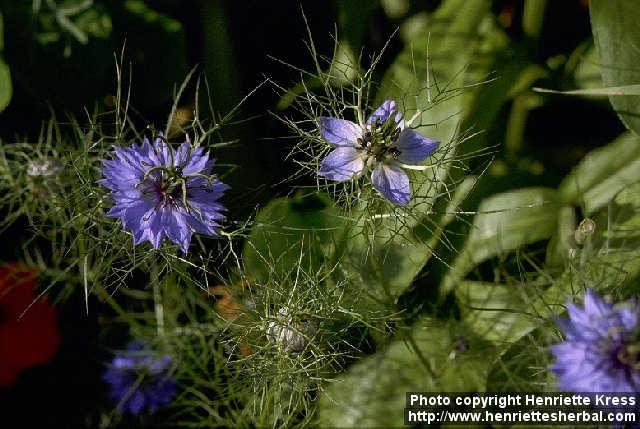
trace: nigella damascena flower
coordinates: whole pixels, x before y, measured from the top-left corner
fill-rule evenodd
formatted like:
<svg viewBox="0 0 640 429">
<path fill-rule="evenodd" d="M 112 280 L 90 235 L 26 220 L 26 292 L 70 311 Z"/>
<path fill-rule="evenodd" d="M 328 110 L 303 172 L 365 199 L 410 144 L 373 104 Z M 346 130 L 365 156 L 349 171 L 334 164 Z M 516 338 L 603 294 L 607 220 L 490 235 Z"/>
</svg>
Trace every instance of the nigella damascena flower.
<svg viewBox="0 0 640 429">
<path fill-rule="evenodd" d="M 112 217 L 121 219 L 124 227 L 132 232 L 135 245 L 147 240 L 157 249 L 165 237 L 179 245 L 186 254 L 193 232 L 209 235 L 217 235 L 217 229 L 225 216 L 221 214 L 225 209 L 218 201 L 228 186 L 210 176 L 214 162 L 203 148 L 193 148 L 188 140 L 176 149 L 171 148 L 160 135 L 152 145 L 146 137 L 140 147 L 134 144 L 129 148 L 114 147 L 116 155 L 114 159 L 103 161 L 103 179 L 98 182 L 110 190 L 115 204 L 107 214 Z"/>
<path fill-rule="evenodd" d="M 580 308 L 571 303 L 568 304 L 569 320 L 558 320 L 567 340 L 551 347 L 556 360 L 551 369 L 556 375 L 561 389 L 576 392 L 640 392 L 640 323 L 637 303 L 629 302 L 615 306 L 602 300 L 594 291 L 588 290 L 584 298 L 584 307 Z"/>
<path fill-rule="evenodd" d="M 409 179 L 403 168 L 421 163 L 438 148 L 439 142 L 423 136 L 406 126 L 402 114 L 397 111 L 396 103 L 388 99 L 370 115 L 365 124 L 357 124 L 347 120 L 330 117 L 319 117 L 318 121 L 323 138 L 330 144 L 336 147 L 323 160 L 318 174 L 330 180 L 345 181 L 363 172 L 368 168 L 372 169 L 371 180 L 373 187 L 387 199 L 393 203 L 403 205 L 409 202 L 411 193 Z"/>
<path fill-rule="evenodd" d="M 110 396 L 117 404 L 120 411 L 137 415 L 145 409 L 152 413 L 156 411 L 159 407 L 168 403 L 172 400 L 176 392 L 176 382 L 169 377 L 169 372 L 172 361 L 171 357 L 167 355 L 156 355 L 153 351 L 146 349 L 142 343 L 132 341 L 124 352 L 117 354 L 109 364 L 101 379 L 110 385 Z"/>
</svg>

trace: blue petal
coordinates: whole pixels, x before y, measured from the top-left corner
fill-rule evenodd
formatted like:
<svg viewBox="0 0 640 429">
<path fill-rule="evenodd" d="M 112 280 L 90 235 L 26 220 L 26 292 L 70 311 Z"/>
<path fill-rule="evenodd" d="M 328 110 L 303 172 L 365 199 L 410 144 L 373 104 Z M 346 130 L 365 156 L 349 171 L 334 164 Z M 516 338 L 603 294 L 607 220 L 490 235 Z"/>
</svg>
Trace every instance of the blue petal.
<svg viewBox="0 0 640 429">
<path fill-rule="evenodd" d="M 590 318 L 594 318 L 601 319 L 607 317 L 611 313 L 612 309 L 612 304 L 607 303 L 596 294 L 592 289 L 588 289 L 585 294 L 584 299 L 584 311 Z"/>
<path fill-rule="evenodd" d="M 330 144 L 338 146 L 348 146 L 352 147 L 357 145 L 357 139 L 362 137 L 362 130 L 360 126 L 350 121 L 331 117 L 318 117 L 318 123 L 320 127 L 321 134 L 326 141 Z"/>
<path fill-rule="evenodd" d="M 373 122 L 382 123 L 386 122 L 389 117 L 394 113 L 396 114 L 394 119 L 401 129 L 405 126 L 402 119 L 402 114 L 398 112 L 397 106 L 395 101 L 391 100 L 386 100 L 370 115 L 366 122 L 367 125 L 371 125 Z"/>
<path fill-rule="evenodd" d="M 198 148 L 191 153 L 191 155 L 183 167 L 183 175 L 196 174 L 207 174 L 209 173 L 204 171 L 210 166 L 211 167 L 213 166 L 213 162 L 209 160 L 209 154 L 203 148 Z"/>
<path fill-rule="evenodd" d="M 125 406 L 132 415 L 137 416 L 145 408 L 146 402 L 145 395 L 140 389 L 136 389 L 136 391 L 132 393 Z"/>
<path fill-rule="evenodd" d="M 438 141 L 425 137 L 410 129 L 404 129 L 401 133 L 394 146 L 400 150 L 399 161 L 406 164 L 417 164 L 423 161 L 437 149 L 439 145 Z"/>
<path fill-rule="evenodd" d="M 371 180 L 374 188 L 386 198 L 393 203 L 401 205 L 406 205 L 410 199 L 410 189 L 409 178 L 402 168 L 397 165 L 383 163 L 376 167 L 373 171 L 371 176 Z"/>
<path fill-rule="evenodd" d="M 152 212 L 151 213 L 145 231 L 147 239 L 150 241 L 154 249 L 158 249 L 160 246 L 164 238 L 164 226 L 162 222 L 163 218 L 163 213 L 166 209 L 161 208 Z"/>
<path fill-rule="evenodd" d="M 344 181 L 349 179 L 364 169 L 364 154 L 362 151 L 352 147 L 338 147 L 328 154 L 322 161 L 318 175 L 334 181 Z"/>
<path fill-rule="evenodd" d="M 175 209 L 171 210 L 167 210 L 164 215 L 163 222 L 166 236 L 173 242 L 179 245 L 184 253 L 188 253 L 188 249 L 191 239 L 192 234 L 185 220 L 185 214 L 181 213 L 185 209 Z"/>
</svg>

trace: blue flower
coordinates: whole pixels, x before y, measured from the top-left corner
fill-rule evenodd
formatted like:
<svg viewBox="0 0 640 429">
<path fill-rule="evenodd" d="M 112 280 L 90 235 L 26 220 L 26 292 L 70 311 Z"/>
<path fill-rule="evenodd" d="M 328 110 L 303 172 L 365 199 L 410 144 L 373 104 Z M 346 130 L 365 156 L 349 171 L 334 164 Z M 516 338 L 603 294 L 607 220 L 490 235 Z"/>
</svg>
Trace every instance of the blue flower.
<svg viewBox="0 0 640 429">
<path fill-rule="evenodd" d="M 167 355 L 158 356 L 151 351 L 146 349 L 142 343 L 132 342 L 128 346 L 126 351 L 115 356 L 101 378 L 110 385 L 110 396 L 118 405 L 118 409 L 122 412 L 128 412 L 136 416 L 146 409 L 153 414 L 160 406 L 171 402 L 176 392 L 176 384 L 174 380 L 170 379 L 168 374 L 172 361 L 171 357 Z"/>
<path fill-rule="evenodd" d="M 188 141 L 180 145 L 178 149 L 171 149 L 160 135 L 152 145 L 146 137 L 140 147 L 134 144 L 129 148 L 115 147 L 115 159 L 103 161 L 102 171 L 104 178 L 98 182 L 110 190 L 115 203 L 107 215 L 121 219 L 124 228 L 132 231 L 135 245 L 148 240 L 157 250 L 165 237 L 179 245 L 183 251 L 187 253 L 193 232 L 214 236 L 224 217 L 221 213 L 226 209 L 217 201 L 229 187 L 210 175 L 214 162 L 203 148 L 193 148 Z"/>
<path fill-rule="evenodd" d="M 336 147 L 322 160 L 318 175 L 334 181 L 345 181 L 364 172 L 366 168 L 372 168 L 371 179 L 373 187 L 388 200 L 395 204 L 406 205 L 410 199 L 410 189 L 409 178 L 403 169 L 408 165 L 416 165 L 423 161 L 435 151 L 439 145 L 437 141 L 423 136 L 405 126 L 402 114 L 397 111 L 396 102 L 387 100 L 375 110 L 362 126 L 347 120 L 330 117 L 319 117 L 318 121 L 322 137 L 330 144 Z"/>
<path fill-rule="evenodd" d="M 566 340 L 551 347 L 551 351 L 557 360 L 550 369 L 557 375 L 560 388 L 566 391 L 581 392 L 640 392 L 640 327 L 637 303 L 630 302 L 616 306 L 604 301 L 593 290 L 588 290 L 584 298 L 584 308 L 579 308 L 572 303 L 568 304 L 569 319 L 559 319 L 559 324 L 565 334 Z"/>
</svg>

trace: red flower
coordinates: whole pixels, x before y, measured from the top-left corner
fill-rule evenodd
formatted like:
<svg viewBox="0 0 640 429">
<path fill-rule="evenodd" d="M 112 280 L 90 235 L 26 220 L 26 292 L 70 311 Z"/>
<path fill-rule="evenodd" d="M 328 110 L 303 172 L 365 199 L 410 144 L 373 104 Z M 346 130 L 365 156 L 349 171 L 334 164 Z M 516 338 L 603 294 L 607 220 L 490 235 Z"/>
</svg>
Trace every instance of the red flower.
<svg viewBox="0 0 640 429">
<path fill-rule="evenodd" d="M 14 382 L 21 371 L 29 367 L 46 363 L 51 360 L 57 351 L 60 341 L 56 308 L 45 298 L 36 299 L 36 283 L 37 273 L 35 269 L 19 263 L 8 263 L 0 267 L 0 386 L 6 386 Z"/>
</svg>

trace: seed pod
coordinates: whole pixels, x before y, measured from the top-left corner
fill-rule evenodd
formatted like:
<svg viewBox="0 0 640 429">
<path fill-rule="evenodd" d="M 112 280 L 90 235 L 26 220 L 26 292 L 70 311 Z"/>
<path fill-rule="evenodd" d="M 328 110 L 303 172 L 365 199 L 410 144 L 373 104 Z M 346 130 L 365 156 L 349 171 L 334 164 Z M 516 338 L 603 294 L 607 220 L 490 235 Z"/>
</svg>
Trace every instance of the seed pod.
<svg viewBox="0 0 640 429">
<path fill-rule="evenodd" d="M 574 234 L 575 241 L 580 245 L 584 244 L 588 237 L 590 237 L 595 232 L 596 226 L 595 222 L 589 218 L 584 218 L 581 222 L 576 230 Z"/>
<path fill-rule="evenodd" d="M 303 350 L 308 343 L 310 338 L 317 332 L 317 328 L 315 324 L 309 321 L 294 322 L 291 317 L 287 315 L 286 309 L 282 308 L 278 311 L 279 318 L 268 323 L 267 335 L 270 340 L 277 343 L 287 352 L 299 352 Z"/>
</svg>

